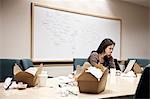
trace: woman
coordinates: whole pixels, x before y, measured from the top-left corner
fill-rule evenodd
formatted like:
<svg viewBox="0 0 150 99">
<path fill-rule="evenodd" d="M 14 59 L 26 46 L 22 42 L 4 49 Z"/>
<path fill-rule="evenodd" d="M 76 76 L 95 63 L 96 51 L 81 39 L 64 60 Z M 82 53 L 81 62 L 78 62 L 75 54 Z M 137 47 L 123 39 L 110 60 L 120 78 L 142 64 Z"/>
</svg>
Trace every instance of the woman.
<svg viewBox="0 0 150 99">
<path fill-rule="evenodd" d="M 114 67 L 112 53 L 113 49 L 115 45 L 115 41 L 114 43 L 111 39 L 107 38 L 103 40 L 96 51 L 92 51 L 89 57 L 88 56 L 88 60 L 87 60 L 91 65 L 101 69 L 103 72 L 104 70 L 104 66 L 110 68 L 110 67 Z"/>
</svg>

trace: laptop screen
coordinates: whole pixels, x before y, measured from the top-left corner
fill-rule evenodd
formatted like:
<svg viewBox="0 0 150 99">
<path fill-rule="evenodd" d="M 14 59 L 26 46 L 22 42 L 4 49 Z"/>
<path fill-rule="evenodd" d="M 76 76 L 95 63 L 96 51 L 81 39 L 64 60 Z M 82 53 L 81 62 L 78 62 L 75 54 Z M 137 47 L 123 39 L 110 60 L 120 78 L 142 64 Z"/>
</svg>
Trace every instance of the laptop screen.
<svg viewBox="0 0 150 99">
<path fill-rule="evenodd" d="M 121 70 L 119 66 L 119 64 L 117 60 L 118 59 L 114 59 L 114 63 L 115 63 L 116 70 Z"/>
<path fill-rule="evenodd" d="M 130 60 L 124 72 L 124 73 L 128 73 L 132 68 L 136 61 L 137 60 Z"/>
</svg>

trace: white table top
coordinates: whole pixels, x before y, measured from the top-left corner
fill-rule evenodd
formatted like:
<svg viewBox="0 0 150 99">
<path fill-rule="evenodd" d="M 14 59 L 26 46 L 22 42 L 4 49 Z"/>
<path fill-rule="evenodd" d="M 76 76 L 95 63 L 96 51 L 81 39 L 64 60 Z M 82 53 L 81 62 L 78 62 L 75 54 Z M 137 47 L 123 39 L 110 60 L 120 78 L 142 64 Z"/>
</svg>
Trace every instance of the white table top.
<svg viewBox="0 0 150 99">
<path fill-rule="evenodd" d="M 81 93 L 78 91 L 78 87 L 75 86 L 71 88 L 79 95 L 69 95 L 65 97 L 61 96 L 60 92 L 61 92 L 62 89 L 58 87 L 58 80 L 57 82 L 56 78 L 49 78 L 47 81 L 47 86 L 45 87 L 37 87 L 39 86 L 23 89 L 25 90 L 11 89 L 5 90 L 3 87 L 3 83 L 0 83 L 0 99 L 95 99 L 102 98 L 115 97 L 119 96 L 134 95 L 140 78 L 140 75 L 139 75 L 136 77 L 127 77 L 117 76 L 113 76 L 109 74 L 108 77 L 106 86 L 105 90 L 101 93 L 97 94 L 89 94 Z"/>
</svg>

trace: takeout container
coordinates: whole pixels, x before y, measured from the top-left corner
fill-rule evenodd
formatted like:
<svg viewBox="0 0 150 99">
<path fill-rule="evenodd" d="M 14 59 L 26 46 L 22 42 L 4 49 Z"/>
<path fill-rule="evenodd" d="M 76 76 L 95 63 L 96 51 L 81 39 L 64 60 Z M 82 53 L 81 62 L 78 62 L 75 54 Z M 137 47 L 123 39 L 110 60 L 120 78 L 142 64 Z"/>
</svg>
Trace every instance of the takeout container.
<svg viewBox="0 0 150 99">
<path fill-rule="evenodd" d="M 107 76 L 109 71 L 110 70 L 106 69 L 105 70 L 103 73 L 101 78 L 99 79 L 101 80 L 99 80 L 94 76 L 90 73 L 89 72 L 85 72 L 85 71 L 79 76 L 77 80 L 78 84 L 79 90 L 81 93 L 90 93 L 97 94 L 104 91 L 106 86 L 107 78 Z"/>
</svg>

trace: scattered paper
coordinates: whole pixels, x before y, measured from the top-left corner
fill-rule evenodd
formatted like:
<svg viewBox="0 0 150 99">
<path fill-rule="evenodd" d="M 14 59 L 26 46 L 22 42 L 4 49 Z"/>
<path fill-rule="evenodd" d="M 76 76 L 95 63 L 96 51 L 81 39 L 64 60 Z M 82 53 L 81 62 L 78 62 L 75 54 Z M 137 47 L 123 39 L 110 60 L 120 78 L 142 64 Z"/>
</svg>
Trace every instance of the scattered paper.
<svg viewBox="0 0 150 99">
<path fill-rule="evenodd" d="M 122 73 L 121 76 L 128 77 L 136 77 L 135 73 L 132 71 L 127 72 L 129 73 Z"/>
</svg>

